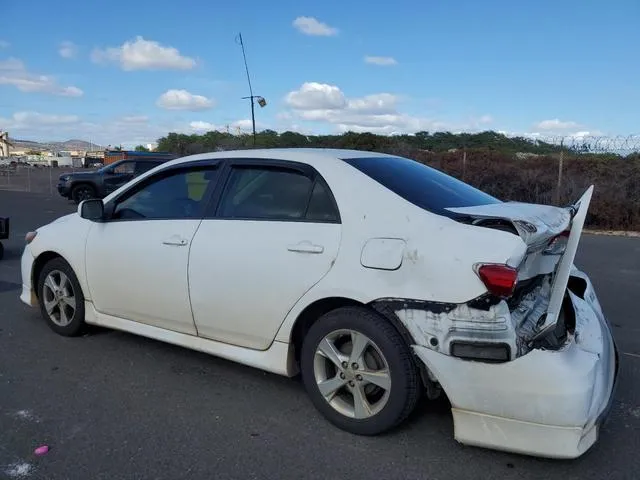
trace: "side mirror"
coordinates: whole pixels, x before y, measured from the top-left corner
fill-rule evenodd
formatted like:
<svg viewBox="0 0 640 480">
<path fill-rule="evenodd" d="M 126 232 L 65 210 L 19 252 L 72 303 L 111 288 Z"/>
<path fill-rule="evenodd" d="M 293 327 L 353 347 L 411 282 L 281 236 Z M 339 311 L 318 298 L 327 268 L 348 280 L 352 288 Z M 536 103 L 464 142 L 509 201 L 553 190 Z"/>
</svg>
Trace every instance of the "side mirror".
<svg viewBox="0 0 640 480">
<path fill-rule="evenodd" d="M 104 205 L 102 199 L 90 199 L 81 201 L 78 207 L 78 213 L 80 217 L 91 221 L 98 222 L 103 220 L 104 216 Z"/>
</svg>

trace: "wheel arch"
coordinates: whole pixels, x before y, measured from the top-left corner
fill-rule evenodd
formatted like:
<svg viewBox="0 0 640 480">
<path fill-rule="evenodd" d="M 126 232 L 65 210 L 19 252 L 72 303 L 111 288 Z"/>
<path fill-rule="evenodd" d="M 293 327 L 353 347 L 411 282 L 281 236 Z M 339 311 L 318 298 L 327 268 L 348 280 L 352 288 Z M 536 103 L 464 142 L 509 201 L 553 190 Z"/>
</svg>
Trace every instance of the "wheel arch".
<svg viewBox="0 0 640 480">
<path fill-rule="evenodd" d="M 69 261 L 61 254 L 55 251 L 50 250 L 46 250 L 38 255 L 35 259 L 32 267 L 31 274 L 31 284 L 36 297 L 37 299 L 39 294 L 38 289 L 38 281 L 40 274 L 47 263 L 51 260 L 56 258 L 60 258 L 66 262 L 73 270 L 73 267 Z"/>
<path fill-rule="evenodd" d="M 333 310 L 344 307 L 353 306 L 363 307 L 375 312 L 387 320 L 398 332 L 405 342 L 407 348 L 411 349 L 411 345 L 414 343 L 411 335 L 407 329 L 392 309 L 383 303 L 375 301 L 364 303 L 348 297 L 327 297 L 315 300 L 305 307 L 297 317 L 291 330 L 290 338 L 290 342 L 293 347 L 292 354 L 294 357 L 292 360 L 295 365 L 299 365 L 301 347 L 304 337 L 311 327 L 319 318 Z M 414 360 L 419 367 L 421 367 L 421 363 L 414 355 Z"/>
</svg>

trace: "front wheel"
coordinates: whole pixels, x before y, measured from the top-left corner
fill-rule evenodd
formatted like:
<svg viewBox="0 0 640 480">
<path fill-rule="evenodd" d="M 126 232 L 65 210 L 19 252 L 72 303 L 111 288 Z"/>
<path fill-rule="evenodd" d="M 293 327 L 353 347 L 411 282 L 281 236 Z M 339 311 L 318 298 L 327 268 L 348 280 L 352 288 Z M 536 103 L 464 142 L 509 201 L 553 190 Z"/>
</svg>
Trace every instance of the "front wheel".
<svg viewBox="0 0 640 480">
<path fill-rule="evenodd" d="M 78 185 L 74 187 L 71 193 L 72 200 L 78 205 L 81 201 L 91 199 L 96 197 L 95 189 L 91 185 L 84 184 Z"/>
<path fill-rule="evenodd" d="M 64 336 L 75 336 L 81 333 L 85 326 L 84 296 L 76 275 L 70 265 L 61 258 L 54 258 L 45 264 L 39 276 L 38 283 L 38 296 L 41 312 L 50 328 L 57 333 Z"/>
<path fill-rule="evenodd" d="M 330 312 L 319 319 L 310 329 L 304 340 L 301 353 L 301 375 L 307 391 L 315 407 L 332 423 L 343 430 L 360 435 L 374 435 L 382 433 L 400 424 L 414 409 L 421 393 L 419 374 L 408 347 L 397 330 L 385 319 L 376 313 L 362 307 L 345 307 Z"/>
</svg>

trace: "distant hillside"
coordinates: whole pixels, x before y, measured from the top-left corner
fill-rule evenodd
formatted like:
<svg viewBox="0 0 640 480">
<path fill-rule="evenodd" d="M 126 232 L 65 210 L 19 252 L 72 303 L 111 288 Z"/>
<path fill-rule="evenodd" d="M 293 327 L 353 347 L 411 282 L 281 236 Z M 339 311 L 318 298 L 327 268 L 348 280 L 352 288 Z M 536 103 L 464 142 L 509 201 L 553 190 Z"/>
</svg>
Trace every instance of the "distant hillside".
<svg viewBox="0 0 640 480">
<path fill-rule="evenodd" d="M 14 149 L 29 149 L 38 151 L 47 150 L 56 151 L 79 150 L 103 150 L 105 147 L 82 140 L 72 139 L 61 142 L 38 142 L 26 140 L 15 139 L 11 139 Z"/>
</svg>

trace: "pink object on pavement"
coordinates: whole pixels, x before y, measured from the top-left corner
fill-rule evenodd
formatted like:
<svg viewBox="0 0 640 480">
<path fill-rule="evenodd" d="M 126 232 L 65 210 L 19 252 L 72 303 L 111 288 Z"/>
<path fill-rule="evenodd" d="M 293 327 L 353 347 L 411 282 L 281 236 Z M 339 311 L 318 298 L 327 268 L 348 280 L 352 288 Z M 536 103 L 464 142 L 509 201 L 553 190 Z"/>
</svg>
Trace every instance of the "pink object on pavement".
<svg viewBox="0 0 640 480">
<path fill-rule="evenodd" d="M 49 452 L 49 448 L 46 444 L 35 449 L 34 453 L 37 455 L 44 455 Z"/>
</svg>

